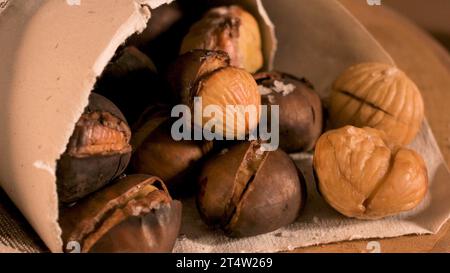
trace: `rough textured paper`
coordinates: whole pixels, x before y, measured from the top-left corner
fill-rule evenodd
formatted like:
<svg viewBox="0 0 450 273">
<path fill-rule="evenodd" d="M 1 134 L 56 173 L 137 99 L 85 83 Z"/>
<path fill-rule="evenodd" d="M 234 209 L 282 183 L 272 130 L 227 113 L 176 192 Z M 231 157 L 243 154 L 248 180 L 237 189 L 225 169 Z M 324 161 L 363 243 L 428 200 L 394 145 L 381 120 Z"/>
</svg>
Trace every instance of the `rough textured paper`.
<svg viewBox="0 0 450 273">
<path fill-rule="evenodd" d="M 11 0 L 0 16 L 0 39 L 1 43 L 0 58 L 2 62 L 0 69 L 0 155 L 0 184 L 50 249 L 55 252 L 62 250 L 61 231 L 57 222 L 58 212 L 58 204 L 54 171 L 56 166 L 56 161 L 64 150 L 75 125 L 88 101 L 88 97 L 97 77 L 112 57 L 119 46 L 132 34 L 145 28 L 150 15 L 148 7 L 139 5 L 135 0 L 121 0 L 112 5 L 100 0 L 82 0 L 79 5 L 60 0 Z"/>
</svg>

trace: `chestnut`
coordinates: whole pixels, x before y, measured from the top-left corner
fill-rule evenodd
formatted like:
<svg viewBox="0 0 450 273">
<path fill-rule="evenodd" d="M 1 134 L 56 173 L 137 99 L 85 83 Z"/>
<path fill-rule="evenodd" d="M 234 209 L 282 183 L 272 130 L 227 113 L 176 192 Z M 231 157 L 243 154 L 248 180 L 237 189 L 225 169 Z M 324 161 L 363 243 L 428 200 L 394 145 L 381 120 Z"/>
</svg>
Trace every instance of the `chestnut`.
<svg viewBox="0 0 450 273">
<path fill-rule="evenodd" d="M 417 206 L 424 198 L 427 192 L 428 184 L 428 178 L 426 166 L 421 156 L 412 150 L 391 143 L 383 131 L 367 127 L 361 128 L 346 126 L 339 129 L 328 131 L 320 137 L 316 145 L 313 163 L 316 175 L 318 188 L 325 200 L 339 212 L 347 216 L 362 219 L 377 219 L 397 214 L 401 212 L 410 210 Z"/>
<path fill-rule="evenodd" d="M 352 125 L 358 127 L 372 127 L 384 131 L 389 139 L 389 141 L 404 145 L 410 144 L 419 131 L 424 119 L 424 104 L 420 91 L 414 82 L 402 71 L 398 68 L 389 64 L 377 63 L 360 63 L 349 68 L 342 73 L 334 83 L 330 97 L 329 110 L 331 124 L 335 129 L 347 125 Z"/>
<path fill-rule="evenodd" d="M 141 124 L 135 130 L 132 138 L 133 152 L 131 162 L 131 169 L 135 172 L 156 175 L 164 180 L 171 193 L 175 196 L 184 196 L 189 195 L 195 191 L 195 174 L 201 161 L 212 149 L 213 143 L 209 141 L 182 140 L 178 141 L 174 140 L 171 135 L 171 129 L 172 121 L 168 116 L 164 116 L 165 111 L 161 108 L 157 107 L 151 107 L 141 118 Z"/>
<path fill-rule="evenodd" d="M 224 136 L 229 135 L 240 138 L 252 131 L 257 127 L 259 119 L 261 99 L 256 83 L 251 74 L 242 69 L 231 66 L 229 66 L 229 57 L 225 52 L 204 50 L 192 50 L 179 57 L 169 70 L 168 77 L 174 92 L 181 103 L 190 107 L 192 112 L 194 112 L 195 98 L 201 99 L 201 108 L 206 109 L 209 105 L 220 111 L 218 116 L 215 115 L 211 118 L 203 116 L 200 124 L 196 124 L 196 118 L 193 124 L 201 128 L 212 120 L 216 124 L 214 133 Z M 246 111 L 234 111 L 230 110 L 229 106 L 242 106 L 254 109 L 253 116 Z M 246 124 L 228 124 L 226 120 L 231 120 L 239 122 L 244 122 Z"/>
<path fill-rule="evenodd" d="M 279 118 L 280 148 L 289 153 L 294 152 L 308 151 L 313 148 L 322 131 L 324 122 L 321 99 L 315 91 L 312 85 L 306 79 L 293 76 L 286 73 L 278 72 L 265 72 L 253 75 L 257 82 L 262 99 L 262 104 L 269 106 L 269 111 L 271 105 L 279 105 Z"/>
<path fill-rule="evenodd" d="M 131 146 L 129 143 L 131 136 L 131 131 L 124 117 L 120 111 L 112 102 L 100 95 L 91 92 L 89 99 L 89 103 L 82 115 L 75 125 L 74 132 L 70 138 L 65 151 L 57 162 L 57 168 L 56 172 L 57 180 L 57 187 L 59 200 L 64 203 L 68 203 L 73 202 L 99 189 L 120 175 L 126 168 L 130 159 L 131 153 Z"/>
<path fill-rule="evenodd" d="M 89 196 L 72 206 L 61 210 L 59 222 L 62 229 L 62 236 L 64 243 L 76 242 L 80 244 L 81 252 L 99 252 L 103 253 L 116 252 L 171 252 L 179 232 L 181 221 L 181 214 L 182 206 L 180 202 L 171 198 L 163 182 L 157 177 L 146 175 L 130 175 L 119 179 L 111 185 Z"/>
<path fill-rule="evenodd" d="M 206 162 L 199 177 L 199 192 L 197 196 L 197 206 L 203 220 L 208 224 L 223 229 L 228 236 L 239 237 L 252 236 L 269 232 L 294 222 L 297 218 L 306 198 L 305 181 L 303 176 L 288 155 L 281 150 L 271 151 L 263 151 L 260 141 L 240 143 L 225 152 Z"/>
<path fill-rule="evenodd" d="M 139 48 L 144 48 L 144 50 L 162 36 L 163 36 L 182 20 L 186 15 L 183 5 L 178 2 L 180 1 L 173 1 L 173 2 L 162 5 L 155 9 L 151 9 L 151 17 L 146 25 L 149 26 L 140 33 L 136 33 L 127 39 L 126 43 L 135 46 Z"/>
<path fill-rule="evenodd" d="M 102 74 L 98 79 L 94 88 L 95 93 L 105 96 L 121 109 L 128 122 L 132 124 L 136 122 L 140 115 L 149 105 L 157 103 L 171 103 L 172 101 L 168 89 L 162 79 L 159 75 L 153 61 L 137 48 L 132 46 L 128 46 L 119 50 L 114 57 L 106 67 Z"/>
<path fill-rule="evenodd" d="M 168 81 L 171 87 L 174 97 L 176 97 L 178 102 L 183 103 L 188 105 L 192 104 L 193 88 L 199 79 L 217 70 L 230 66 L 230 59 L 227 53 L 222 51 L 200 50 L 192 50 L 179 56 L 175 62 L 169 68 L 168 75 Z"/>
<path fill-rule="evenodd" d="M 262 67 L 263 63 L 262 44 L 259 26 L 255 18 L 249 13 L 240 7 L 235 5 L 230 6 L 223 6 L 210 9 L 204 16 L 204 17 L 193 25 L 184 39 L 182 43 L 180 53 L 182 54 L 194 49 L 222 50 L 228 53 L 231 59 L 231 65 L 246 69 L 249 73 L 254 73 Z"/>
</svg>

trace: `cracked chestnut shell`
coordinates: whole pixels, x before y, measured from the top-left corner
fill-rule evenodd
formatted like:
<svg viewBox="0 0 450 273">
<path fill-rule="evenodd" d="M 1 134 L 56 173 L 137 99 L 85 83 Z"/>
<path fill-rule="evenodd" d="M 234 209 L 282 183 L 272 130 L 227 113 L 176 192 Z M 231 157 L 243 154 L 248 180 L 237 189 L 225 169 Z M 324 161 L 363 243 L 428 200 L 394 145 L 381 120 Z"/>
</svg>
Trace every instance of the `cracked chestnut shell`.
<svg viewBox="0 0 450 273">
<path fill-rule="evenodd" d="M 419 90 L 412 80 L 408 78 L 406 74 L 396 67 L 387 64 L 379 63 L 363 63 L 350 67 L 334 82 L 330 98 L 329 112 L 332 125 L 337 128 L 347 125 L 362 127 L 366 126 L 382 130 L 385 132 L 390 141 L 403 145 L 409 144 L 414 138 L 420 129 L 424 116 L 424 106 L 422 97 Z"/>
<path fill-rule="evenodd" d="M 314 90 L 312 85 L 305 79 L 300 79 L 294 76 L 280 72 L 266 72 L 253 75 L 257 82 L 262 99 L 262 105 L 267 105 L 270 113 L 270 105 L 279 105 L 279 119 L 280 147 L 287 152 L 293 152 L 308 151 L 313 148 L 322 131 L 324 122 L 321 99 Z"/>
<path fill-rule="evenodd" d="M 91 92 L 89 99 L 89 103 L 82 115 L 75 125 L 74 131 L 64 152 L 58 161 L 56 170 L 58 195 L 60 202 L 67 203 L 73 202 L 99 189 L 120 175 L 125 169 L 129 162 L 131 154 L 131 146 L 129 143 L 131 136 L 131 132 L 124 117 L 120 111 L 112 102 L 100 95 Z"/>
<path fill-rule="evenodd" d="M 212 149 L 214 143 L 207 141 L 181 140 L 179 141 L 174 140 L 171 134 L 171 128 L 173 120 L 169 118 L 170 113 L 169 109 L 162 106 L 155 106 L 149 108 L 143 115 L 139 124 L 136 125 L 131 142 L 133 147 L 133 152 L 130 166 L 134 172 L 155 175 L 163 179 L 170 191 L 175 196 L 184 196 L 194 192 L 195 188 L 195 180 L 194 176 L 199 166 L 201 161 Z"/>
<path fill-rule="evenodd" d="M 235 146 L 207 162 L 202 169 L 199 179 L 200 189 L 197 198 L 197 205 L 203 220 L 210 225 L 222 228 L 228 236 L 237 237 L 252 236 L 269 232 L 294 222 L 298 216 L 306 198 L 305 182 L 303 176 L 287 154 L 280 150 L 272 151 L 262 151 L 259 142 L 246 142 Z"/>
<path fill-rule="evenodd" d="M 218 114 L 211 117 L 202 116 L 202 124 L 197 124 L 196 118 L 193 118 L 194 126 L 202 128 L 208 124 L 215 123 L 215 133 L 223 136 L 230 135 L 236 137 L 243 137 L 256 128 L 259 122 L 261 98 L 257 85 L 251 74 L 244 70 L 229 65 L 229 58 L 225 52 L 220 51 L 198 50 L 192 50 L 180 56 L 169 70 L 168 77 L 174 92 L 181 103 L 190 107 L 192 113 L 194 113 L 195 98 L 199 98 L 202 102 L 201 106 L 204 111 L 209 106 L 214 107 Z M 246 107 L 253 111 L 250 116 L 250 111 L 232 110 L 227 111 L 229 106 L 235 106 Z M 234 126 L 226 122 L 227 118 L 229 120 L 236 120 L 241 123 Z"/>
<path fill-rule="evenodd" d="M 426 166 L 421 156 L 412 150 L 399 146 L 389 144 L 384 133 L 379 130 L 367 127 L 361 128 L 347 126 L 336 130 L 328 131 L 320 137 L 316 145 L 313 163 L 319 190 L 326 201 L 339 212 L 347 216 L 362 219 L 378 219 L 412 209 L 422 201 L 426 194 L 428 186 L 428 179 Z"/>
<path fill-rule="evenodd" d="M 60 214 L 59 222 L 63 232 L 62 237 L 65 244 L 73 241 L 80 244 L 81 252 L 99 252 L 103 253 L 118 252 L 171 252 L 180 229 L 182 206 L 180 202 L 172 199 L 162 181 L 157 177 L 146 175 L 130 175 L 120 179 L 113 184 L 91 195 L 69 208 L 63 208 Z"/>
<path fill-rule="evenodd" d="M 246 69 L 248 72 L 253 73 L 260 69 L 263 64 L 263 60 L 261 36 L 259 26 L 255 18 L 249 13 L 238 6 L 234 5 L 232 6 L 223 6 L 210 9 L 204 16 L 204 17 L 193 25 L 183 40 L 180 52 L 182 54 L 194 49 L 221 50 L 227 52 L 231 59 L 231 65 Z"/>
</svg>

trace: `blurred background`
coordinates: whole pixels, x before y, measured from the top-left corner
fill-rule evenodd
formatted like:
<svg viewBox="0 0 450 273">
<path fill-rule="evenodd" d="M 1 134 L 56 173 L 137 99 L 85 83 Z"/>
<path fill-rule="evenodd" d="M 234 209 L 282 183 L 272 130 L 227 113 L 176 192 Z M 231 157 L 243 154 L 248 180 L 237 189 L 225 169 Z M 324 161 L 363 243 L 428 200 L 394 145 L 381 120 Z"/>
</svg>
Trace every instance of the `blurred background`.
<svg viewBox="0 0 450 273">
<path fill-rule="evenodd" d="M 381 5 L 386 5 L 408 18 L 427 31 L 438 40 L 450 51 L 450 0 L 381 0 Z M 383 21 L 383 18 L 379 19 Z"/>
</svg>

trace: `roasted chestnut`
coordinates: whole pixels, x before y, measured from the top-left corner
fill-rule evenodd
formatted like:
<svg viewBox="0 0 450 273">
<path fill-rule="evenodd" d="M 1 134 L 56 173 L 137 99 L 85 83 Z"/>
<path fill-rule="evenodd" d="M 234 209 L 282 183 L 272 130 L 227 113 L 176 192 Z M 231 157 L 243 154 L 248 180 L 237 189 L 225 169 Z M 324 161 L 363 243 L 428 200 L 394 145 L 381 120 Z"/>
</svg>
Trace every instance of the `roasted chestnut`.
<svg viewBox="0 0 450 273">
<path fill-rule="evenodd" d="M 239 144 L 213 158 L 204 165 L 199 178 L 200 189 L 197 198 L 197 206 L 202 217 L 207 224 L 222 228 L 230 236 L 237 237 L 252 236 L 269 232 L 294 222 L 298 216 L 306 198 L 305 182 L 303 176 L 288 155 L 281 150 L 271 151 L 264 151 L 260 142 L 254 141 Z"/>
<path fill-rule="evenodd" d="M 189 106 L 192 112 L 194 112 L 195 98 L 201 99 L 201 108 L 205 109 L 209 106 L 213 107 L 219 113 L 210 117 L 202 116 L 202 124 L 197 124 L 194 118 L 194 124 L 201 128 L 206 124 L 215 123 L 214 129 L 214 133 L 220 135 L 225 136 L 229 135 L 240 138 L 252 131 L 257 127 L 259 119 L 261 98 L 256 83 L 251 74 L 242 69 L 229 66 L 229 58 L 225 52 L 218 51 L 198 50 L 192 50 L 181 56 L 169 70 L 169 80 L 172 84 L 172 88 L 182 104 Z M 232 106 L 243 107 L 236 110 L 231 108 Z M 234 123 L 228 122 L 230 119 Z"/>
<path fill-rule="evenodd" d="M 165 111 L 158 107 L 152 107 L 143 115 L 141 123 L 134 131 L 132 139 L 133 149 L 134 149 L 131 161 L 131 167 L 134 172 L 156 175 L 164 180 L 171 193 L 176 196 L 184 196 L 193 193 L 195 189 L 195 180 L 194 175 L 200 163 L 201 159 L 210 152 L 213 146 L 213 142 L 205 141 L 183 140 L 178 141 L 174 140 L 171 134 L 171 129 L 172 121 L 168 116 L 164 116 Z"/>
<path fill-rule="evenodd" d="M 186 16 L 183 6 L 179 1 L 173 1 L 173 2 L 162 5 L 155 9 L 151 9 L 151 17 L 146 25 L 148 26 L 142 33 L 136 33 L 127 39 L 127 44 L 133 45 L 139 48 L 144 48 L 144 52 L 147 47 L 152 46 L 158 39 L 165 35 Z"/>
<path fill-rule="evenodd" d="M 348 68 L 335 82 L 331 91 L 329 110 L 331 123 L 336 128 L 347 125 L 362 127 L 366 126 L 376 128 L 384 131 L 391 142 L 395 142 L 401 145 L 407 145 L 414 139 L 421 127 L 422 122 L 424 118 L 424 105 L 422 97 L 418 88 L 412 80 L 403 72 L 398 68 L 391 65 L 380 63 L 362 63 Z"/>
<path fill-rule="evenodd" d="M 180 229 L 182 207 L 180 202 L 172 199 L 162 181 L 154 176 L 142 175 L 131 175 L 122 178 L 71 207 L 61 209 L 59 222 L 63 232 L 62 237 L 65 244 L 72 242 L 79 243 L 81 252 L 171 252 Z"/>
<path fill-rule="evenodd" d="M 280 143 L 280 148 L 287 152 L 293 152 L 308 151 L 312 149 L 321 133 L 323 128 L 323 115 L 322 104 L 319 96 L 314 90 L 312 85 L 305 79 L 300 79 L 288 74 L 279 72 L 268 72 L 266 73 L 259 73 L 254 76 L 258 84 L 259 90 L 262 97 L 262 105 L 269 105 L 269 111 L 271 105 L 279 105 L 279 121 Z"/>
<path fill-rule="evenodd" d="M 56 170 L 58 195 L 60 202 L 67 203 L 73 202 L 99 189 L 120 175 L 125 169 L 129 162 L 131 154 L 131 146 L 129 143 L 131 136 L 131 131 L 124 117 L 118 108 L 109 100 L 92 92 L 89 98 L 89 103 L 82 115 L 75 125 L 74 131 L 69 140 L 66 150 L 57 162 L 57 170 Z"/>
<path fill-rule="evenodd" d="M 119 107 L 130 124 L 134 124 L 143 111 L 150 105 L 157 103 L 171 103 L 170 92 L 158 74 L 156 68 L 151 59 L 135 47 L 129 46 L 118 51 L 114 57 L 106 67 L 102 74 L 98 79 L 95 86 L 94 91 L 95 92 L 106 97 Z"/>
<path fill-rule="evenodd" d="M 263 64 L 263 59 L 260 30 L 256 19 L 249 13 L 240 7 L 235 5 L 227 7 L 228 6 L 217 7 L 208 11 L 201 20 L 195 23 L 183 40 L 180 52 L 182 54 L 194 49 L 222 50 L 228 53 L 231 58 L 231 65 L 245 69 L 251 73 L 255 72 L 261 68 Z"/>
<path fill-rule="evenodd" d="M 384 132 L 373 128 L 359 128 L 351 126 L 347 126 L 342 128 L 326 132 L 319 139 L 316 145 L 313 162 L 319 190 L 324 198 L 331 206 L 344 215 L 361 219 L 375 219 L 397 214 L 414 208 L 422 201 L 426 194 L 428 186 L 428 179 L 426 166 L 421 156 L 412 150 L 403 147 L 390 144 Z"/>
</svg>

